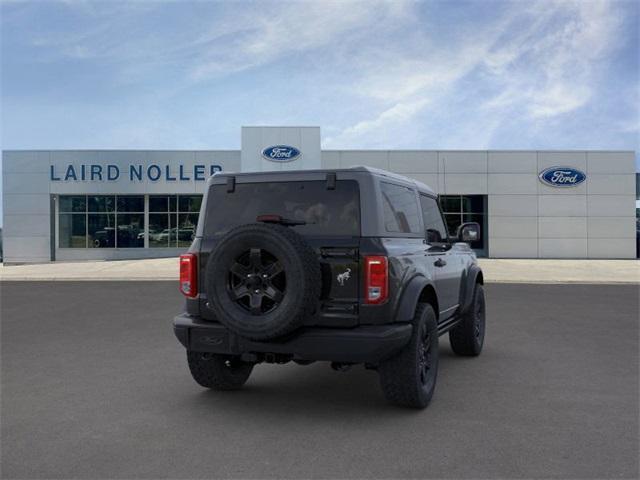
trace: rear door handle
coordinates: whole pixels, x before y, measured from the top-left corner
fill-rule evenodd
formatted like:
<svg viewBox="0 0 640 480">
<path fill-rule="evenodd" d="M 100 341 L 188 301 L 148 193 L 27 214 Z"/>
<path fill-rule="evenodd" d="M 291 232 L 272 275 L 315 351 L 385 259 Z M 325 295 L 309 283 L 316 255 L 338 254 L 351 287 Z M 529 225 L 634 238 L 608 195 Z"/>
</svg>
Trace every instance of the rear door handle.
<svg viewBox="0 0 640 480">
<path fill-rule="evenodd" d="M 440 258 L 434 262 L 434 266 L 439 267 L 444 267 L 447 263 L 446 261 Z"/>
</svg>

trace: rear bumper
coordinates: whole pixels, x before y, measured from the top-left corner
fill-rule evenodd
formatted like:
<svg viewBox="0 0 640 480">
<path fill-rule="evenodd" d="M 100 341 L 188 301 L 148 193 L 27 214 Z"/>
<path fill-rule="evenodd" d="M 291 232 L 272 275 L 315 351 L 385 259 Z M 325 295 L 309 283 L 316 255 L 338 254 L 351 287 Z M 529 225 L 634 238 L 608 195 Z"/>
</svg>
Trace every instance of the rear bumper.
<svg viewBox="0 0 640 480">
<path fill-rule="evenodd" d="M 303 328 L 284 339 L 262 342 L 249 340 L 238 336 L 219 323 L 203 321 L 196 317 L 183 314 L 174 318 L 174 333 L 184 347 L 190 350 L 222 354 L 239 355 L 245 353 L 268 353 L 289 355 L 296 360 L 320 360 L 355 363 L 376 363 L 395 354 L 407 344 L 412 333 L 412 325 L 404 323 L 374 326 L 360 326 L 346 329 L 334 328 Z"/>
</svg>

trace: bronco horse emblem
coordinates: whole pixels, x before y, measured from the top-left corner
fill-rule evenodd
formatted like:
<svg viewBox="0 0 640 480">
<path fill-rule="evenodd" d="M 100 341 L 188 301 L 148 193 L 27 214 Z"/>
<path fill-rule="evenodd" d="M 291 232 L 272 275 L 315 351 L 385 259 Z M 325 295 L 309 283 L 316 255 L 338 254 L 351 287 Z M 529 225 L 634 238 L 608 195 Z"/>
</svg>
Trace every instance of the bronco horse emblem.
<svg viewBox="0 0 640 480">
<path fill-rule="evenodd" d="M 345 281 L 349 279 L 350 279 L 350 275 L 351 269 L 349 268 L 348 267 L 346 271 L 342 273 L 337 275 L 337 280 L 340 285 L 340 286 L 344 286 Z"/>
</svg>

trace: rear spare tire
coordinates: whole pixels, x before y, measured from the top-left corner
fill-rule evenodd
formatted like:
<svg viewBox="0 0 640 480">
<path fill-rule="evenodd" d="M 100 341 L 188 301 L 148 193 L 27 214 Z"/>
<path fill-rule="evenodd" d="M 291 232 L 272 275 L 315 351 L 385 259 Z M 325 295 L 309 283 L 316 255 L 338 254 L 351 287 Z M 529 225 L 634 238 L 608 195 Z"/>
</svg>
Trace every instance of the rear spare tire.
<svg viewBox="0 0 640 480">
<path fill-rule="evenodd" d="M 315 311 L 321 293 L 321 279 L 320 266 L 315 253 L 302 237 L 287 227 L 269 224 L 248 224 L 231 229 L 218 243 L 211 253 L 207 262 L 205 284 L 209 306 L 218 320 L 234 332 L 244 337 L 255 340 L 267 340 L 287 334 L 301 326 L 304 319 Z"/>
</svg>

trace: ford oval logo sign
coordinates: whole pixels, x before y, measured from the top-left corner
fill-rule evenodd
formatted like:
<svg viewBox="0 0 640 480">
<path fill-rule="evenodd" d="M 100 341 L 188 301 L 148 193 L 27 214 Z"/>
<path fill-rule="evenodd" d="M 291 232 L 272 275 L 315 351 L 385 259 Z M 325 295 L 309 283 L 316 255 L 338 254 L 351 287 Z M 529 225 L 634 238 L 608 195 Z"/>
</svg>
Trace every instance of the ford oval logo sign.
<svg viewBox="0 0 640 480">
<path fill-rule="evenodd" d="M 265 148 L 262 152 L 262 156 L 268 160 L 276 162 L 288 162 L 292 161 L 301 156 L 300 150 L 294 147 L 285 145 L 276 145 Z"/>
<path fill-rule="evenodd" d="M 586 174 L 579 170 L 569 167 L 552 167 L 544 170 L 539 174 L 539 177 L 542 182 L 553 187 L 574 187 L 580 184 L 586 180 Z"/>
</svg>

